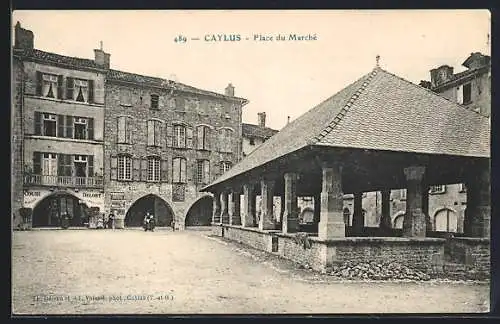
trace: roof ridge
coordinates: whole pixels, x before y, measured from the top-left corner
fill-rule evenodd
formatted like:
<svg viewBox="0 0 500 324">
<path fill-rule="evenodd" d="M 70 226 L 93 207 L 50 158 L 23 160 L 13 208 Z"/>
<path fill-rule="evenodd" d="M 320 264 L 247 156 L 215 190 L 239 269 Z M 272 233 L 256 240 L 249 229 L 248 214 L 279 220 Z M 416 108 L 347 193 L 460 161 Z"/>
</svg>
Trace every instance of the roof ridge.
<svg viewBox="0 0 500 324">
<path fill-rule="evenodd" d="M 319 134 L 315 136 L 310 140 L 308 144 L 314 144 L 320 141 L 332 131 L 345 116 L 349 110 L 349 109 L 359 97 L 361 94 L 368 86 L 380 68 L 376 66 L 368 75 L 366 79 L 358 89 L 347 101 L 347 102 L 328 125 L 321 130 Z"/>
<path fill-rule="evenodd" d="M 381 68 L 379 68 L 382 72 L 386 73 L 395 77 L 413 86 L 424 90 L 434 95 L 455 105 L 455 107 L 463 109 L 474 113 L 484 118 L 488 118 L 480 113 L 465 106 L 461 105 L 456 102 L 449 99 L 425 87 L 421 86 L 406 79 L 393 73 L 392 73 Z"/>
</svg>

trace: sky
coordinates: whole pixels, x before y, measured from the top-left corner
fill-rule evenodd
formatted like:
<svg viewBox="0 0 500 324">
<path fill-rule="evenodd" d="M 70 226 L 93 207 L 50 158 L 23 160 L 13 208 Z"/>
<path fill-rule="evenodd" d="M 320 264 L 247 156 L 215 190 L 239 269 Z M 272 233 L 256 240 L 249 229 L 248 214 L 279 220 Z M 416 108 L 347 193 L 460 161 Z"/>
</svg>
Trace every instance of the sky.
<svg viewBox="0 0 500 324">
<path fill-rule="evenodd" d="M 243 122 L 257 124 L 257 112 L 266 112 L 266 125 L 279 130 L 286 125 L 288 116 L 293 120 L 373 69 L 376 64 L 376 56 L 380 55 L 379 64 L 384 69 L 417 84 L 422 80 L 430 80 L 430 69 L 446 64 L 454 67 L 455 73 L 466 69 L 460 65 L 473 52 L 481 52 L 489 55 L 490 12 L 486 10 L 286 10 L 280 11 L 232 10 L 81 10 L 33 11 L 13 11 L 12 28 L 19 21 L 22 27 L 33 31 L 35 38 L 35 48 L 63 55 L 94 59 L 94 50 L 102 43 L 104 51 L 110 54 L 111 68 L 141 74 L 171 79 L 199 88 L 222 93 L 229 82 L 235 86 L 235 95 L 250 100 L 243 110 Z M 290 34 L 311 36 L 312 40 L 289 40 Z M 241 41 L 211 41 L 219 37 L 229 39 L 239 37 Z M 186 42 L 175 42 L 180 36 L 185 37 Z M 276 40 L 277 35 L 284 35 L 286 40 Z"/>
</svg>

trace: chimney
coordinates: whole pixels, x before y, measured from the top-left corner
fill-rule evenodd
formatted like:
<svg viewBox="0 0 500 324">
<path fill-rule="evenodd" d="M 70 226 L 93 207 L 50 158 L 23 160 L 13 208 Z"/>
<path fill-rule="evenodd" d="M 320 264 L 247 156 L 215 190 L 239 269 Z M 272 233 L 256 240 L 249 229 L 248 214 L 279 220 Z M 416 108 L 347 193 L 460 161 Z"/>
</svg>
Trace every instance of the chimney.
<svg viewBox="0 0 500 324">
<path fill-rule="evenodd" d="M 476 53 L 471 53 L 471 54 L 462 64 L 463 66 L 468 68 L 469 69 L 476 69 L 489 64 L 490 62 L 490 57 L 479 52 L 474 52 Z"/>
<path fill-rule="evenodd" d="M 23 29 L 18 21 L 15 26 L 15 32 L 14 34 L 15 42 L 14 46 L 15 48 L 31 50 L 34 49 L 34 35 L 32 31 L 25 29 Z"/>
<path fill-rule="evenodd" d="M 234 87 L 230 82 L 227 87 L 225 89 L 225 95 L 228 96 L 233 97 L 234 95 Z"/>
<path fill-rule="evenodd" d="M 258 113 L 258 121 L 259 127 L 263 128 L 267 127 L 265 126 L 266 122 L 266 114 L 265 112 L 262 112 Z"/>
<path fill-rule="evenodd" d="M 100 49 L 94 49 L 95 57 L 95 59 L 94 60 L 97 65 L 103 68 L 108 69 L 110 68 L 110 54 L 104 52 L 103 49 L 103 45 L 101 40 L 100 45 Z"/>
<path fill-rule="evenodd" d="M 430 71 L 431 75 L 431 85 L 432 87 L 436 87 L 442 84 L 443 84 L 451 79 L 453 75 L 453 67 L 451 67 L 447 65 L 443 65 Z"/>
</svg>

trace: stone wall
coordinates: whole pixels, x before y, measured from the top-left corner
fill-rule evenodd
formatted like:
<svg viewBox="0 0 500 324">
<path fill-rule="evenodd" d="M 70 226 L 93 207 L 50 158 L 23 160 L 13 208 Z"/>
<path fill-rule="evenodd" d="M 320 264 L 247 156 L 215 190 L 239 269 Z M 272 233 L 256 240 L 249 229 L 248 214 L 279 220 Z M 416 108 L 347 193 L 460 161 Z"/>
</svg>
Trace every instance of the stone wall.
<svg viewBox="0 0 500 324">
<path fill-rule="evenodd" d="M 22 206 L 23 202 L 23 167 L 13 167 L 16 166 L 23 166 L 23 143 L 24 139 L 23 130 L 23 117 L 22 113 L 23 103 L 23 63 L 18 59 L 14 57 L 13 59 L 12 74 L 12 91 L 11 96 L 12 100 L 11 113 L 11 178 L 11 207 L 12 227 L 15 228 L 21 223 L 21 215 L 19 214 L 19 210 Z"/>
<path fill-rule="evenodd" d="M 447 239 L 445 252 L 447 256 L 452 263 L 464 264 L 467 269 L 477 271 L 483 273 L 490 273 L 490 240 L 485 238 L 470 238 L 466 237 L 460 238 L 455 237 L 448 240 Z"/>
</svg>

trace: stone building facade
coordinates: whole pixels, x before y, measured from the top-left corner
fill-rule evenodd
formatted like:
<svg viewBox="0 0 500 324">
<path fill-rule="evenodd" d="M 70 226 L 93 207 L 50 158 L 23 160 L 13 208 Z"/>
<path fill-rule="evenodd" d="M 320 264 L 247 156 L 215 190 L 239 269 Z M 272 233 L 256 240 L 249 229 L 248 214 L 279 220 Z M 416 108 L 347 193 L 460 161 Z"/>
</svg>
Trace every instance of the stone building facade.
<svg viewBox="0 0 500 324">
<path fill-rule="evenodd" d="M 200 193 L 199 189 L 212 181 L 235 164 L 241 155 L 241 125 L 242 107 L 248 101 L 234 96 L 234 87 L 229 83 L 224 95 L 194 88 L 177 82 L 110 69 L 107 77 L 106 96 L 105 139 L 104 143 L 105 159 L 105 212 L 114 214 L 117 228 L 140 225 L 144 216 L 148 212 L 154 214 L 159 226 L 170 226 L 174 219 L 176 228 L 183 229 L 185 225 L 210 225 L 212 197 L 205 193 Z"/>
<path fill-rule="evenodd" d="M 18 22 L 15 29 L 13 89 L 12 128 L 13 197 L 12 210 L 14 214 L 13 226 L 58 226 L 61 219 L 65 214 L 69 219 L 69 225 L 80 226 L 89 222 L 91 211 L 104 210 L 103 160 L 104 92 L 106 69 L 98 57 L 100 50 L 95 50 L 96 59 L 92 60 L 68 57 L 34 49 L 34 35 L 31 31 L 23 29 Z M 28 219 L 20 217 L 20 208 L 29 208 L 32 212 Z"/>
</svg>

